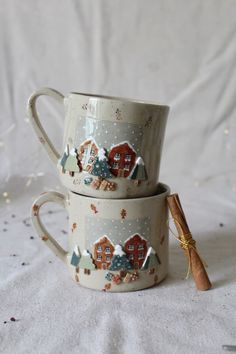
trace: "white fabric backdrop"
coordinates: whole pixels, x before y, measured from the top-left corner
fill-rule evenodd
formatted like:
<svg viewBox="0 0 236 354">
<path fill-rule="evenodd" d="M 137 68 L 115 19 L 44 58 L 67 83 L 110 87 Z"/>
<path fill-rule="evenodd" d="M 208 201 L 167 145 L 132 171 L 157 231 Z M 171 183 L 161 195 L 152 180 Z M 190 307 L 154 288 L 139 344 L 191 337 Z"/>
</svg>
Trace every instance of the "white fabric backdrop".
<svg viewBox="0 0 236 354">
<path fill-rule="evenodd" d="M 1 240 L 0 263 L 0 352 L 5 354 L 60 353 L 100 353 L 104 354 L 129 353 L 222 353 L 222 344 L 236 344 L 235 262 L 236 150 L 236 120 L 235 116 L 236 78 L 236 2 L 232 0 L 177 1 L 87 0 L 47 0 L 0 0 L 0 156 L 1 206 L 0 229 Z M 203 256 L 209 265 L 209 274 L 215 288 L 203 294 L 196 291 L 192 280 L 185 281 L 186 262 L 175 240 L 171 237 L 170 258 L 170 276 L 158 287 L 137 293 L 117 294 L 98 293 L 81 288 L 72 282 L 63 266 L 36 237 L 29 220 L 29 211 L 32 199 L 44 190 L 61 188 L 56 172 L 36 138 L 26 118 L 26 103 L 31 92 L 43 86 L 53 87 L 64 93 L 76 91 L 122 96 L 157 101 L 171 106 L 161 167 L 161 179 L 179 193 L 190 225 Z M 63 109 L 49 99 L 42 99 L 40 103 L 41 118 L 48 133 L 60 150 L 62 142 Z M 45 221 L 59 241 L 66 244 L 66 213 L 52 206 L 53 214 L 45 208 Z M 9 317 L 15 317 L 17 321 L 11 322 Z"/>
</svg>

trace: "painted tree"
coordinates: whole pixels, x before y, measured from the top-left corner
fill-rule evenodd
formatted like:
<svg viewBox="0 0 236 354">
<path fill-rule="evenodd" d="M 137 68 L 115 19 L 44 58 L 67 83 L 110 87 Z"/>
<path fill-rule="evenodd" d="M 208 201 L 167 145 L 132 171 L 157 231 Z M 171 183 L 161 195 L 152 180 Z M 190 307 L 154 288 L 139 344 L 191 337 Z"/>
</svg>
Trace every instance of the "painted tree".
<svg viewBox="0 0 236 354">
<path fill-rule="evenodd" d="M 141 182 L 139 181 L 147 180 L 148 178 L 148 177 L 145 165 L 143 159 L 140 157 L 138 157 L 135 163 L 135 165 L 129 177 L 129 179 L 135 180 L 135 181 L 137 184 Z"/>
<path fill-rule="evenodd" d="M 90 251 L 84 250 L 80 259 L 79 264 L 79 268 L 89 270 L 95 270 L 95 268 L 96 268 L 91 255 L 89 252 Z"/>
<path fill-rule="evenodd" d="M 112 178 L 112 175 L 110 171 L 110 167 L 108 163 L 108 160 L 106 156 L 106 152 L 105 149 L 101 148 L 103 149 L 99 149 L 98 154 L 93 165 L 91 172 L 92 175 L 99 177 L 103 179 L 108 178 Z"/>
<path fill-rule="evenodd" d="M 151 268 L 158 268 L 158 267 L 161 263 L 161 262 L 157 254 L 153 248 L 151 247 L 149 247 L 149 248 L 144 261 L 141 269 L 144 270 Z"/>
<path fill-rule="evenodd" d="M 72 150 L 71 148 L 69 155 L 66 160 L 64 165 L 64 169 L 69 172 L 71 176 L 75 176 L 74 175 L 75 172 L 79 172 L 81 171 L 81 167 L 80 162 L 78 158 L 77 151 L 74 147 Z"/>
<path fill-rule="evenodd" d="M 68 144 L 63 155 L 60 161 L 60 163 L 62 167 L 62 173 L 65 173 L 66 172 L 65 168 L 65 164 L 67 160 L 67 159 L 69 156 L 69 146 Z"/>
<path fill-rule="evenodd" d="M 114 250 L 113 256 L 111 260 L 111 264 L 109 268 L 111 270 L 119 270 L 123 269 L 125 270 L 132 269 L 132 267 L 125 253 L 120 245 L 116 245 L 115 248 L 115 252 Z"/>
<path fill-rule="evenodd" d="M 72 265 L 76 267 L 78 266 L 81 256 L 80 254 L 79 247 L 77 246 L 75 246 L 71 259 L 71 263 L 70 261 L 71 265 Z"/>
</svg>

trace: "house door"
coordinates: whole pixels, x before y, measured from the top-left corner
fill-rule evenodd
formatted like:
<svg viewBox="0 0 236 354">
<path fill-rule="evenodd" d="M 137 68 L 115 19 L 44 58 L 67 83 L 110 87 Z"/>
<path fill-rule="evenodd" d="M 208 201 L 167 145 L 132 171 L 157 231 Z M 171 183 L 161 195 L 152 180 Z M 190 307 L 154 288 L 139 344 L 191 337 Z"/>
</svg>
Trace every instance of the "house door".
<svg viewBox="0 0 236 354">
<path fill-rule="evenodd" d="M 108 264 L 104 263 L 103 262 L 102 267 L 105 271 L 107 269 L 107 265 Z"/>
<path fill-rule="evenodd" d="M 123 169 L 119 169 L 118 172 L 117 177 L 124 177 L 124 170 Z"/>
</svg>

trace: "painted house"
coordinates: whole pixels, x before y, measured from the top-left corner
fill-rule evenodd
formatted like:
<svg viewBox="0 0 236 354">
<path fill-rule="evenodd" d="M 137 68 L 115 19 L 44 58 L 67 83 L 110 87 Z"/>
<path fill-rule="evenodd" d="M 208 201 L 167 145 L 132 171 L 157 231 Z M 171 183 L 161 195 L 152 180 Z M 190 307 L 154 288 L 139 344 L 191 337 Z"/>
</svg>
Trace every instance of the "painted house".
<svg viewBox="0 0 236 354">
<path fill-rule="evenodd" d="M 108 159 L 109 159 L 109 166 L 110 164 L 112 174 L 118 177 L 128 177 L 130 173 L 134 166 L 136 157 L 136 153 L 132 146 L 127 142 L 124 142 L 114 146 L 113 145 L 110 151 Z"/>
<path fill-rule="evenodd" d="M 99 150 L 98 146 L 94 140 L 95 139 L 89 138 L 91 139 L 88 139 L 81 144 L 78 152 L 79 154 L 79 158 L 83 168 L 83 170 L 89 171 L 92 169 L 93 163 L 94 163 Z"/>
<path fill-rule="evenodd" d="M 141 235 L 137 234 L 136 234 L 134 235 L 133 235 L 125 241 L 124 248 L 124 250 L 126 254 L 128 259 L 133 267 L 133 268 L 137 269 L 141 268 L 147 253 L 147 241 Z"/>
<path fill-rule="evenodd" d="M 96 265 L 98 269 L 108 269 L 111 263 L 111 259 L 112 259 L 115 247 L 114 246 L 107 236 L 103 236 L 94 243 L 94 250 L 93 254 L 94 262 Z"/>
</svg>

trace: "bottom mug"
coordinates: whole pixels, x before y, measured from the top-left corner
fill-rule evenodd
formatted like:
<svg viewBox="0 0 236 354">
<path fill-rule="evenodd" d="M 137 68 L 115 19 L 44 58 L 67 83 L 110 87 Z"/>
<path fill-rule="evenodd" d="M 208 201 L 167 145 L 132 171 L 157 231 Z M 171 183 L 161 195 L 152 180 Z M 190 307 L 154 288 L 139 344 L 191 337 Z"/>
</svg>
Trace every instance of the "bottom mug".
<svg viewBox="0 0 236 354">
<path fill-rule="evenodd" d="M 46 192 L 37 198 L 32 207 L 32 221 L 37 232 L 46 245 L 63 261 L 67 264 L 73 279 L 81 285 L 88 288 L 105 291 L 114 292 L 134 291 L 150 287 L 160 282 L 166 277 L 168 270 L 168 211 L 166 197 L 171 193 L 168 186 L 160 183 L 157 194 L 153 196 L 131 199 L 98 199 L 70 192 L 66 195 L 55 192 Z M 64 206 L 68 210 L 69 218 L 68 252 L 64 250 L 47 231 L 40 220 L 39 212 L 42 205 L 48 202 L 54 202 Z"/>
</svg>

